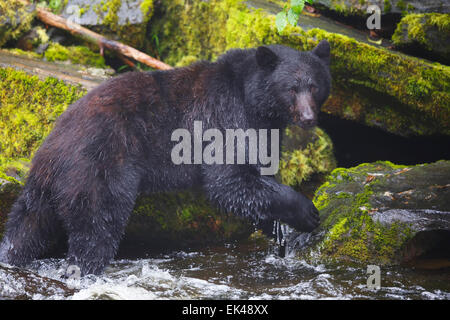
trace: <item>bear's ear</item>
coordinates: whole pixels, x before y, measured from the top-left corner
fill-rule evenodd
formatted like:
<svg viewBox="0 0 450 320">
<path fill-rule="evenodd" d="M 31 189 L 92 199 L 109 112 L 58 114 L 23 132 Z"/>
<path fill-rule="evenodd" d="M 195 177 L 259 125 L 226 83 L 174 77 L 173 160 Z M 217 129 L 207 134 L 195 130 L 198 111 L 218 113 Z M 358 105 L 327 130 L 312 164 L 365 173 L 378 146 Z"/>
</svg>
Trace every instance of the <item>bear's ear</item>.
<svg viewBox="0 0 450 320">
<path fill-rule="evenodd" d="M 323 40 L 311 51 L 322 60 L 328 64 L 330 63 L 330 45 L 328 41 L 324 40 Z"/>
<path fill-rule="evenodd" d="M 260 67 L 273 70 L 276 66 L 278 62 L 278 58 L 276 54 L 270 49 L 269 48 L 264 46 L 261 46 L 257 48 L 256 54 L 256 58 L 257 62 Z"/>
</svg>

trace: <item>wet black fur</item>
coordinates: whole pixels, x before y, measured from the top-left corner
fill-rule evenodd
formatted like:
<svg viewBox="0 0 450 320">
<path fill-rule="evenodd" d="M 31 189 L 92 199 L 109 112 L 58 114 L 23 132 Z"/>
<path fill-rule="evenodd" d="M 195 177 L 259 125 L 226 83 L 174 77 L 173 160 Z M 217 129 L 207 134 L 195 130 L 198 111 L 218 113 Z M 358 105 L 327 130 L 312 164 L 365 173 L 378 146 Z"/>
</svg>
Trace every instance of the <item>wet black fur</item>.
<svg viewBox="0 0 450 320">
<path fill-rule="evenodd" d="M 0 248 L 0 259 L 14 265 L 24 266 L 44 253 L 56 231 L 57 226 L 62 224 L 68 236 L 68 262 L 80 266 L 82 274 L 99 273 L 113 259 L 138 194 L 178 190 L 201 186 L 211 202 L 221 209 L 259 221 L 281 220 L 300 230 L 310 231 L 318 225 L 317 211 L 312 202 L 289 187 L 278 183 L 272 177 L 260 175 L 258 167 L 253 165 L 175 165 L 171 162 L 170 151 L 175 143 L 170 141 L 171 133 L 178 128 L 188 128 L 191 132 L 194 120 L 202 120 L 204 128 L 283 129 L 292 121 L 292 93 L 310 89 L 311 84 L 319 89 L 314 95 L 317 111 L 330 93 L 329 44 L 323 41 L 314 52 L 301 52 L 278 45 L 246 50 L 232 50 L 220 57 L 217 62 L 199 62 L 184 68 L 144 73 L 127 73 L 107 81 L 70 106 L 59 118 L 53 130 L 35 155 L 25 187 L 9 214 L 4 238 Z"/>
</svg>

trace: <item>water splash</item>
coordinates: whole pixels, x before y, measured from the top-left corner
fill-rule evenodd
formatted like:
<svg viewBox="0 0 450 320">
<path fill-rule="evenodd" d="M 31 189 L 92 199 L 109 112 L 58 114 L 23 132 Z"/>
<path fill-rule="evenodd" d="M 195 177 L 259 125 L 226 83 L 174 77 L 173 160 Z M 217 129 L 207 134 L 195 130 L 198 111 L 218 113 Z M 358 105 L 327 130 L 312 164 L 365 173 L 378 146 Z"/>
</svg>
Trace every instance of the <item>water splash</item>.
<svg viewBox="0 0 450 320">
<path fill-rule="evenodd" d="M 65 261 L 60 259 L 40 260 L 30 266 L 38 285 L 33 288 L 26 288 L 25 283 L 17 280 L 18 270 L 0 273 L 0 298 L 8 299 L 20 294 L 27 299 L 292 299 L 450 299 L 450 274 L 448 270 L 439 272 L 419 271 L 403 268 L 382 268 L 381 290 L 373 291 L 366 287 L 367 276 L 365 267 L 350 267 L 342 264 L 334 265 L 316 264 L 297 258 L 291 238 L 300 245 L 315 237 L 292 232 L 282 227 L 276 230 L 283 232 L 283 237 L 278 237 L 278 242 L 284 239 L 288 249 L 283 259 L 278 254 L 276 241 L 271 242 L 255 240 L 244 243 L 231 243 L 226 245 L 199 251 L 185 252 L 181 251 L 146 259 L 114 261 L 101 276 L 87 276 L 77 280 L 67 280 L 60 278 L 64 273 Z M 62 290 L 33 291 L 40 286 L 44 286 L 49 281 L 53 281 L 49 288 L 57 288 L 56 284 L 71 288 L 72 293 Z"/>
</svg>

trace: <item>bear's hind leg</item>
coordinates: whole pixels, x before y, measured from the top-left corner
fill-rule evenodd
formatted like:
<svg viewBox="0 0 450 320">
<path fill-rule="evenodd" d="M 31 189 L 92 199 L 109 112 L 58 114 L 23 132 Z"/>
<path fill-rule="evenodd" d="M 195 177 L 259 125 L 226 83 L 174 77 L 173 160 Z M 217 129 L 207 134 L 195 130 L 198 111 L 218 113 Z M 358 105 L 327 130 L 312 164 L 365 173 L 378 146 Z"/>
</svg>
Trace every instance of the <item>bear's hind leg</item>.
<svg viewBox="0 0 450 320">
<path fill-rule="evenodd" d="M 68 247 L 67 260 L 69 265 L 75 265 L 80 269 L 81 275 L 101 273 L 106 265 L 112 261 L 116 253 L 130 214 L 133 209 L 137 191 L 130 186 L 130 190 L 121 192 L 117 191 L 117 185 L 115 185 L 116 191 L 113 193 L 110 188 L 99 188 L 91 194 L 88 201 L 89 205 L 76 208 L 72 208 L 64 219 L 68 235 Z"/>
<path fill-rule="evenodd" d="M 56 236 L 57 221 L 53 210 L 45 200 L 46 196 L 38 195 L 39 191 L 29 191 L 30 188 L 26 187 L 16 201 L 9 215 L 2 243 L 0 245 L 0 261 L 19 266 L 25 266 L 33 260 L 40 257 L 48 247 L 53 237 Z"/>
</svg>

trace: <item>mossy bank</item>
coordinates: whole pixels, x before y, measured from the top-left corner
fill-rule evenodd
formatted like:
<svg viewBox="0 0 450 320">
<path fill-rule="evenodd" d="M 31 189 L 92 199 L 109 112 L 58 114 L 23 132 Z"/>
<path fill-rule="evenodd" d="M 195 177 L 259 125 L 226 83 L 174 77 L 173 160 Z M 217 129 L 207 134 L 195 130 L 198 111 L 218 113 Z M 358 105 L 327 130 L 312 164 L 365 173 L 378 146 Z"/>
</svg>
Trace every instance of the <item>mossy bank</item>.
<svg viewBox="0 0 450 320">
<path fill-rule="evenodd" d="M 241 0 L 213 0 L 206 2 L 201 1 L 167 0 L 155 7 L 155 14 L 150 22 L 151 38 L 159 38 L 157 48 L 165 62 L 174 65 L 187 64 L 197 59 L 213 60 L 226 50 L 234 48 L 245 48 L 274 43 L 283 44 L 302 50 L 312 49 L 321 39 L 328 39 L 332 48 L 332 58 L 331 69 L 334 81 L 332 95 L 322 110 L 326 112 L 405 136 L 413 135 L 450 134 L 450 67 L 406 56 L 389 50 L 368 45 L 342 35 L 331 33 L 318 29 L 313 29 L 306 32 L 298 27 L 287 27 L 281 36 L 276 30 L 274 17 L 260 10 L 249 9 Z"/>
</svg>

